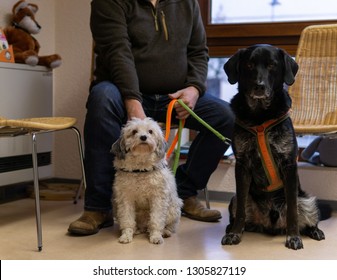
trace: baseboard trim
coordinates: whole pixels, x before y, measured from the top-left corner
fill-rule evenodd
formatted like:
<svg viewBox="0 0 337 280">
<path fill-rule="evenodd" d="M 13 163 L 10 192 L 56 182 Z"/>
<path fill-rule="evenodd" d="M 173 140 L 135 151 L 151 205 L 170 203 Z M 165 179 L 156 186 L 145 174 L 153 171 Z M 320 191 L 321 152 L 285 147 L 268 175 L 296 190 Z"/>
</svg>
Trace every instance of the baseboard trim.
<svg viewBox="0 0 337 280">
<path fill-rule="evenodd" d="M 27 198 L 31 195 L 27 189 L 33 185 L 33 181 L 27 181 L 29 182 L 24 182 L 16 184 L 1 186 L 0 189 L 0 204 Z M 46 183 L 61 183 L 78 184 L 82 181 L 77 179 L 55 178 L 50 178 L 46 179 L 40 180 L 41 183 L 45 182 Z"/>
</svg>

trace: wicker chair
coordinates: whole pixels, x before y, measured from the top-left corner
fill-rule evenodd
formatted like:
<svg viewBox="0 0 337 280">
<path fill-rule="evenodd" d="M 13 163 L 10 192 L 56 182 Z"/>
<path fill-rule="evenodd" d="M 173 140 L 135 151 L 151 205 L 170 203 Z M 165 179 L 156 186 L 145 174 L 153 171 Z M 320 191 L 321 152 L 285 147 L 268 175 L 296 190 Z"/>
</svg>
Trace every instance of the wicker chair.
<svg viewBox="0 0 337 280">
<path fill-rule="evenodd" d="M 292 99 L 292 118 L 295 130 L 298 135 L 310 134 L 313 135 L 332 134 L 337 132 L 337 24 L 331 24 L 329 25 L 313 25 L 306 28 L 302 31 L 296 55 L 296 61 L 299 65 L 299 70 L 296 76 L 296 81 L 289 89 L 289 93 Z"/>
<path fill-rule="evenodd" d="M 40 203 L 39 180 L 38 170 L 37 151 L 37 135 L 40 134 L 70 129 L 76 133 L 78 146 L 81 163 L 82 177 L 81 183 L 86 187 L 85 174 L 83 160 L 83 152 L 80 132 L 74 126 L 76 122 L 76 118 L 64 117 L 51 117 L 39 118 L 17 119 L 7 119 L 0 116 L 0 137 L 14 137 L 26 135 L 31 136 L 32 144 L 33 179 L 34 181 L 35 203 L 35 207 L 37 230 L 37 236 L 38 250 L 42 251 L 42 237 L 41 214 Z M 75 201 L 76 203 L 77 196 L 76 195 Z"/>
</svg>

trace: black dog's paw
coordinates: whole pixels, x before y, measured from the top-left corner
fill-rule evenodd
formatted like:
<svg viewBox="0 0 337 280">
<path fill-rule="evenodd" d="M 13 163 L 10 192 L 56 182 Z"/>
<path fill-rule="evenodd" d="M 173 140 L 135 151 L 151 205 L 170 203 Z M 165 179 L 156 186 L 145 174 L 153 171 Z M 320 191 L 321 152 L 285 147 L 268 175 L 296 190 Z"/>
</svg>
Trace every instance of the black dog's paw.
<svg viewBox="0 0 337 280">
<path fill-rule="evenodd" d="M 303 244 L 301 239 L 300 236 L 287 236 L 286 242 L 285 246 L 290 249 L 298 250 L 299 249 L 303 249 Z"/>
<path fill-rule="evenodd" d="M 317 227 L 308 227 L 307 229 L 306 227 L 304 234 L 315 240 L 321 241 L 319 240 L 324 240 L 325 238 L 324 232 Z"/>
<path fill-rule="evenodd" d="M 240 243 L 241 241 L 241 234 L 234 233 L 230 232 L 231 233 L 227 233 L 222 239 L 221 244 L 224 245 L 235 245 Z"/>
</svg>

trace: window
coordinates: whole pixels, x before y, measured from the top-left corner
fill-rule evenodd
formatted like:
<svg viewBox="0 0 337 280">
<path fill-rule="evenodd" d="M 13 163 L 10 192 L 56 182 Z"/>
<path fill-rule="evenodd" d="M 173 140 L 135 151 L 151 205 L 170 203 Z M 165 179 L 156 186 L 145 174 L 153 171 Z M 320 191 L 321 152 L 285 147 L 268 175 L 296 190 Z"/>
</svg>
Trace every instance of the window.
<svg viewBox="0 0 337 280">
<path fill-rule="evenodd" d="M 337 18 L 337 2 L 334 0 L 320 0 L 318 5 L 317 1 L 299 0 L 255 0 L 253 4 L 247 0 L 237 0 L 233 1 L 229 0 L 211 0 L 211 23 L 214 24 L 239 23 L 266 22 L 303 21 L 322 20 L 326 20 L 328 19 L 333 20 Z M 250 8 L 245 8 L 248 4 Z"/>
<path fill-rule="evenodd" d="M 242 0 L 199 0 L 202 15 L 207 34 L 208 45 L 211 58 L 209 62 L 208 87 L 208 92 L 225 100 L 228 102 L 237 91 L 237 86 L 228 84 L 226 75 L 223 70 L 223 66 L 229 56 L 233 54 L 239 49 L 257 43 L 265 43 L 275 45 L 284 49 L 291 55 L 295 55 L 300 34 L 304 27 L 313 24 L 337 22 L 337 0 L 320 0 L 319 5 L 313 0 Z M 246 8 L 247 4 L 250 8 Z"/>
<path fill-rule="evenodd" d="M 207 37 L 210 55 L 214 57 L 227 57 L 233 54 L 240 48 L 259 43 L 263 43 L 275 45 L 284 49 L 291 55 L 295 55 L 300 34 L 304 27 L 313 24 L 337 22 L 337 12 L 335 0 L 321 0 L 318 5 L 316 1 L 308 0 L 276 0 L 282 4 L 289 3 L 293 8 L 289 10 L 296 10 L 294 3 L 304 3 L 303 6 L 310 6 L 315 7 L 315 11 L 322 19 L 318 19 L 311 16 L 312 20 L 302 18 L 296 21 L 290 21 L 266 22 L 261 20 L 258 22 L 241 23 L 235 22 L 224 22 L 218 19 L 219 23 L 215 23 L 215 18 L 219 18 L 224 13 L 226 8 L 225 4 L 230 3 L 239 10 L 252 13 L 251 7 L 247 8 L 240 8 L 239 3 L 243 4 L 256 6 L 260 2 L 264 4 L 266 8 L 264 10 L 270 14 L 271 10 L 269 4 L 275 2 L 275 0 L 257 0 L 253 1 L 249 0 L 199 0 L 202 15 L 207 34 Z M 317 9 L 323 6 L 327 7 L 326 10 L 331 10 L 333 13 L 323 17 L 321 12 L 317 13 Z M 275 4 L 274 10 L 275 14 L 280 5 Z"/>
<path fill-rule="evenodd" d="M 229 102 L 236 92 L 236 86 L 231 85 L 227 80 L 227 76 L 223 69 L 224 64 L 227 62 L 228 58 L 216 58 L 212 57 L 214 58 L 210 58 L 208 65 L 207 89 L 207 93 L 220 98 Z"/>
</svg>

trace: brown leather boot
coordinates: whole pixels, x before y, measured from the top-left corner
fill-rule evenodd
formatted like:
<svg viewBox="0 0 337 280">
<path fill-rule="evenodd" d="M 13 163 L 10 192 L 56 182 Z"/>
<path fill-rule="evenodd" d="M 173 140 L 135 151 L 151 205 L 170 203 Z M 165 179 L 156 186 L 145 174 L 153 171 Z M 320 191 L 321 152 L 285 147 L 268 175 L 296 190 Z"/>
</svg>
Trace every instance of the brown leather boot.
<svg viewBox="0 0 337 280">
<path fill-rule="evenodd" d="M 188 218 L 200 221 L 209 222 L 213 222 L 217 221 L 222 218 L 221 213 L 217 210 L 212 210 L 208 209 L 204 206 L 202 204 L 197 198 L 195 195 L 184 200 L 184 205 L 182 209 L 182 213 Z"/>
<path fill-rule="evenodd" d="M 112 226 L 114 223 L 112 212 L 112 211 L 105 212 L 89 211 L 84 211 L 81 217 L 75 221 L 71 223 L 68 229 L 68 232 L 73 234 L 80 235 L 91 235 L 96 233 L 102 228 Z"/>
</svg>

